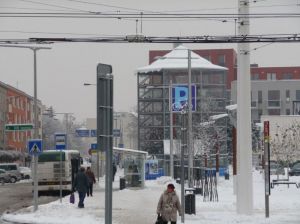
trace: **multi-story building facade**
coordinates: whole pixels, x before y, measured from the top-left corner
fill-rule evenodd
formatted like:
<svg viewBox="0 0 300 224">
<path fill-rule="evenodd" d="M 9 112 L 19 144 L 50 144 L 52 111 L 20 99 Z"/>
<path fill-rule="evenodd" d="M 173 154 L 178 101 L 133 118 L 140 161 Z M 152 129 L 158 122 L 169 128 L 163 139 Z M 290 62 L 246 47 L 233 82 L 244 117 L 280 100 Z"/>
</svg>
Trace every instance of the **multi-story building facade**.
<svg viewBox="0 0 300 224">
<path fill-rule="evenodd" d="M 300 79 L 298 80 L 251 80 L 251 98 L 252 120 L 255 122 L 260 122 L 260 115 L 300 115 Z M 237 103 L 237 82 L 233 80 L 231 91 L 231 98 L 233 103 Z"/>
<path fill-rule="evenodd" d="M 0 90 L 1 88 L 0 99 L 1 109 L 0 113 L 1 131 L 2 137 L 0 138 L 1 140 L 2 149 L 9 150 L 14 150 L 22 152 L 25 152 L 27 145 L 27 140 L 33 137 L 33 130 L 23 131 L 5 131 L 5 124 L 34 124 L 33 96 L 32 97 L 24 92 L 17 89 L 7 84 L 0 82 Z M 41 138 L 42 129 L 41 110 L 42 104 L 38 99 L 38 126 L 39 138 Z"/>
<path fill-rule="evenodd" d="M 170 139 L 170 95 L 171 81 L 173 86 L 187 85 L 188 81 L 188 64 L 187 53 L 188 49 L 180 45 L 172 51 L 165 55 L 165 51 L 156 55 L 150 54 L 150 61 L 156 56 L 163 56 L 148 66 L 138 69 L 137 77 L 138 79 L 138 146 L 139 150 L 147 151 L 151 154 L 158 154 L 162 155 L 164 152 L 164 140 Z M 226 99 L 226 79 L 227 69 L 221 66 L 215 65 L 204 59 L 198 55 L 193 51 L 191 55 L 191 68 L 192 84 L 196 87 L 194 99 L 196 102 L 196 108 L 192 115 L 193 123 L 193 133 L 197 132 L 196 127 L 203 121 L 208 121 L 209 117 L 213 115 L 225 113 Z M 173 139 L 180 140 L 181 136 L 182 118 L 181 113 L 174 113 L 172 122 L 173 128 Z M 221 150 L 226 151 L 226 144 L 220 144 Z M 219 125 L 227 126 L 226 122 Z"/>
</svg>

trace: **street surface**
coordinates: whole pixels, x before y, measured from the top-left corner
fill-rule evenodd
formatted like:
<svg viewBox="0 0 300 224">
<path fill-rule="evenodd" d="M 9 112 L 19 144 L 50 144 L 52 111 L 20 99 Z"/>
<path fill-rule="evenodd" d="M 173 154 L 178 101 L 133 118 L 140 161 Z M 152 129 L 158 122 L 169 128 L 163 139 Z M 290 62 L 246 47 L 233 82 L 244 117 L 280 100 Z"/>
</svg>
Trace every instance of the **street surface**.
<svg viewBox="0 0 300 224">
<path fill-rule="evenodd" d="M 3 212 L 8 212 L 10 213 L 23 208 L 26 207 L 33 205 L 32 186 L 31 182 L 27 181 L 28 182 L 18 182 L 14 184 L 9 183 L 11 184 L 0 185 L 0 217 Z M 44 204 L 58 199 L 58 196 L 54 197 L 42 196 L 43 197 L 39 197 L 38 202 L 40 204 Z"/>
</svg>

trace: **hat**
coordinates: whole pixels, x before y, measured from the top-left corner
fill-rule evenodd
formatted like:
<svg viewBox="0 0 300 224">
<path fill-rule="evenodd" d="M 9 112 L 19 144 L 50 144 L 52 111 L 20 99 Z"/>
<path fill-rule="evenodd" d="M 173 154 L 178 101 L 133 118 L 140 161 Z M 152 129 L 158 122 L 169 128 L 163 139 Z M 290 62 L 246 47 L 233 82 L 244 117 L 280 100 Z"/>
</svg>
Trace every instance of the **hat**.
<svg viewBox="0 0 300 224">
<path fill-rule="evenodd" d="M 175 186 L 171 183 L 167 185 L 167 188 L 175 189 Z"/>
</svg>

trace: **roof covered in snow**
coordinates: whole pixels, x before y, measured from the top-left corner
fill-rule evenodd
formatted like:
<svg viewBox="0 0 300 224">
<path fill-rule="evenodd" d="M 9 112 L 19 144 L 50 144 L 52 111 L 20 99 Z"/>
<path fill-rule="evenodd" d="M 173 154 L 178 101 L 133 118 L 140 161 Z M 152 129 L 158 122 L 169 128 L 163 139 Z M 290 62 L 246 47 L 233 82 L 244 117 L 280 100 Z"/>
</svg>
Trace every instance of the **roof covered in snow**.
<svg viewBox="0 0 300 224">
<path fill-rule="evenodd" d="M 137 69 L 137 72 L 142 73 L 152 72 L 155 71 L 160 71 L 163 69 L 169 69 L 167 70 L 176 69 L 187 69 L 188 67 L 188 48 L 184 47 L 185 46 L 180 45 L 170 52 L 162 57 L 161 57 L 148 66 L 142 67 Z M 221 71 L 228 70 L 228 69 L 224 67 L 212 64 L 211 62 L 203 58 L 197 54 L 192 51 L 191 52 L 191 67 L 192 69 L 215 70 L 223 70 Z"/>
</svg>

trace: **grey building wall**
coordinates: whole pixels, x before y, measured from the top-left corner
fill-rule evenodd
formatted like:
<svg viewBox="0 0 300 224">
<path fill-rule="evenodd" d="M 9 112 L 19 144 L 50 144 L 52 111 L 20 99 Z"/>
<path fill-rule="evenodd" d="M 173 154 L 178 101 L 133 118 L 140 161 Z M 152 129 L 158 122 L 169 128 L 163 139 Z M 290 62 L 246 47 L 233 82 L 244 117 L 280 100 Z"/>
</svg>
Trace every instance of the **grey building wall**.
<svg viewBox="0 0 300 224">
<path fill-rule="evenodd" d="M 251 101 L 252 121 L 259 122 L 261 115 L 292 115 L 300 113 L 300 80 L 251 80 Z M 233 81 L 231 91 L 231 103 L 233 104 L 237 102 L 237 81 Z"/>
</svg>

